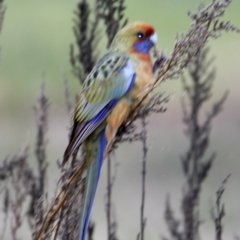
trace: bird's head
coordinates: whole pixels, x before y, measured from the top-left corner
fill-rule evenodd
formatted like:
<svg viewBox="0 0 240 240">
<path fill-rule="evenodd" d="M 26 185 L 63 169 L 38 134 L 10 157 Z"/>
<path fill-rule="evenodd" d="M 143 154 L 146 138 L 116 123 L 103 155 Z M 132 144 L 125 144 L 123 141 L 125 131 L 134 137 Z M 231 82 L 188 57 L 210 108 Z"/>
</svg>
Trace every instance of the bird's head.
<svg viewBox="0 0 240 240">
<path fill-rule="evenodd" d="M 112 43 L 112 47 L 124 52 L 130 53 L 145 54 L 149 54 L 150 49 L 157 43 L 157 35 L 155 32 L 154 28 L 150 24 L 143 22 L 135 22 L 133 23 L 128 25 L 121 29 L 116 35 Z"/>
</svg>

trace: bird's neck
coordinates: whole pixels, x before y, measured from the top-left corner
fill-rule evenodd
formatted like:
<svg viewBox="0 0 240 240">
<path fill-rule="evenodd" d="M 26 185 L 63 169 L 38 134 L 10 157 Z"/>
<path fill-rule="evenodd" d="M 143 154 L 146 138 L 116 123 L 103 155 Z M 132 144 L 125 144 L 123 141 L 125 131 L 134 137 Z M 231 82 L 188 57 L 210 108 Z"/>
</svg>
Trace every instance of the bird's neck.
<svg viewBox="0 0 240 240">
<path fill-rule="evenodd" d="M 151 57 L 149 53 L 140 53 L 136 51 L 133 50 L 131 53 L 131 58 L 132 58 L 138 63 L 136 64 L 144 65 L 144 66 L 148 65 L 149 67 L 152 66 L 152 62 Z"/>
<path fill-rule="evenodd" d="M 135 58 L 138 60 L 145 62 L 146 65 L 146 63 L 148 64 L 152 64 L 151 58 L 149 53 L 140 53 L 136 51 L 135 50 L 132 54 L 134 57 Z"/>
</svg>

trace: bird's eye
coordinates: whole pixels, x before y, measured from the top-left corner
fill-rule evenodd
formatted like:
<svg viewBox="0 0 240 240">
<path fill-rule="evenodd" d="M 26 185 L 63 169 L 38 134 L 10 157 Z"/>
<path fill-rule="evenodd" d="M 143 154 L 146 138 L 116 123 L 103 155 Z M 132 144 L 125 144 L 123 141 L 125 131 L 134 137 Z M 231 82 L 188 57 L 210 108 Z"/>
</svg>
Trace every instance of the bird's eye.
<svg viewBox="0 0 240 240">
<path fill-rule="evenodd" d="M 143 39 L 145 36 L 146 35 L 142 32 L 139 32 L 138 31 L 137 36 L 139 39 Z"/>
</svg>

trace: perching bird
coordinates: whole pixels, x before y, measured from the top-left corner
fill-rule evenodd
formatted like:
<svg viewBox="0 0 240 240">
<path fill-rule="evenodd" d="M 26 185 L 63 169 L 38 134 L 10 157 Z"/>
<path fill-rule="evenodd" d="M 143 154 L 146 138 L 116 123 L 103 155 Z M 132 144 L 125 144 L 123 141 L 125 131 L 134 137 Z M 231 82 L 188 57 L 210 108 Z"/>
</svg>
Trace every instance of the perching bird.
<svg viewBox="0 0 240 240">
<path fill-rule="evenodd" d="M 89 223 L 90 214 L 100 174 L 102 164 L 114 141 L 118 129 L 126 120 L 137 99 L 138 94 L 140 93 L 153 77 L 153 67 L 149 51 L 157 43 L 157 36 L 152 26 L 143 22 L 135 22 L 124 27 L 117 33 L 107 53 L 103 56 L 90 73 L 85 80 L 79 96 L 79 100 L 75 110 L 73 126 L 69 144 L 64 155 L 63 164 L 67 161 L 72 154 L 76 153 L 82 143 L 83 144 L 87 165 L 87 174 L 82 211 L 81 216 L 79 240 L 85 240 Z"/>
</svg>

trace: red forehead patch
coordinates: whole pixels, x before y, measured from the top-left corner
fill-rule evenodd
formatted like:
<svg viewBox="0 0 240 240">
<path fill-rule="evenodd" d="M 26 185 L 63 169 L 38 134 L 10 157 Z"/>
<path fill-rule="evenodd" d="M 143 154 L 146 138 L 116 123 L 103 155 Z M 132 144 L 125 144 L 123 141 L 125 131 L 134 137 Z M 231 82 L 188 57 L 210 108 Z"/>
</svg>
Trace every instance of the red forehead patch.
<svg viewBox="0 0 240 240">
<path fill-rule="evenodd" d="M 145 26 L 144 25 L 144 29 L 147 37 L 149 37 L 155 32 L 153 27 L 149 25 Z"/>
</svg>

